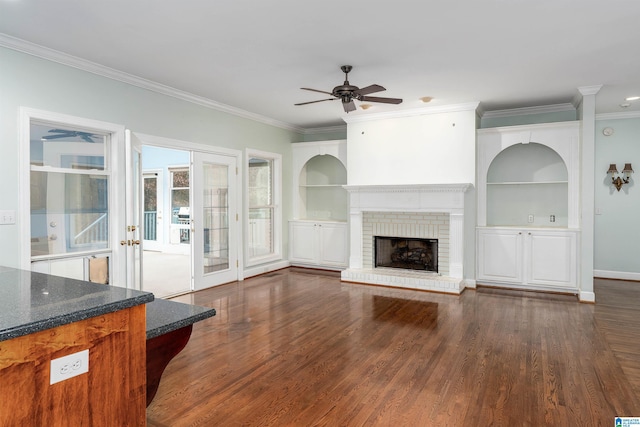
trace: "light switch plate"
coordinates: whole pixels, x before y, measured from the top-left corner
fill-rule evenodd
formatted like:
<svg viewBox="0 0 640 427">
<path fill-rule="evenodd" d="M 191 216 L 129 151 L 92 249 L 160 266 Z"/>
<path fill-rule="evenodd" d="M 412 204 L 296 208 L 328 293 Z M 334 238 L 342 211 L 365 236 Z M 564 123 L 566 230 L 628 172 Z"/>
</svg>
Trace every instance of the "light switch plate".
<svg viewBox="0 0 640 427">
<path fill-rule="evenodd" d="M 89 350 L 88 349 L 52 360 L 51 359 L 50 372 L 50 384 L 54 384 L 88 372 L 89 368 Z"/>
</svg>

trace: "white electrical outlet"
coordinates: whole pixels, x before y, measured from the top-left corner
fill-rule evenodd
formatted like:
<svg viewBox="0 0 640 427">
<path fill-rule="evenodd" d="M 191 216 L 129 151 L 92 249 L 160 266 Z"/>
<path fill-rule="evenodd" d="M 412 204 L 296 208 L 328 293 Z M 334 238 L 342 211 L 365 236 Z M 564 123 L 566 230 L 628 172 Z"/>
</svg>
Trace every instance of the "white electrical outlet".
<svg viewBox="0 0 640 427">
<path fill-rule="evenodd" d="M 534 216 L 535 215 L 531 214 L 529 215 L 528 216 L 528 223 L 533 223 L 534 221 Z"/>
<path fill-rule="evenodd" d="M 0 224 L 15 224 L 16 222 L 16 211 L 14 210 L 1 210 L 0 213 Z"/>
<path fill-rule="evenodd" d="M 52 360 L 51 359 L 50 370 L 50 384 L 54 384 L 88 372 L 89 368 L 89 350 L 88 349 Z"/>
</svg>

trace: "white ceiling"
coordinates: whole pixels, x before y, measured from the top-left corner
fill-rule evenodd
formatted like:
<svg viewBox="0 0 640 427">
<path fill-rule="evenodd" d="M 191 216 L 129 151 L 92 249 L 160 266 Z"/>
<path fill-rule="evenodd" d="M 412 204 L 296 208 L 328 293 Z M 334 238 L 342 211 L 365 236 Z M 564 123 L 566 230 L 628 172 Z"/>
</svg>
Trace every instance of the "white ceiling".
<svg viewBox="0 0 640 427">
<path fill-rule="evenodd" d="M 338 101 L 299 106 L 292 104 L 326 98 L 326 95 L 300 90 L 301 86 L 330 91 L 345 78 L 339 67 L 344 64 L 354 65 L 349 82 L 360 87 L 378 83 L 388 90 L 374 95 L 405 99 L 399 106 L 376 104 L 366 112 L 359 109 L 349 115 L 426 107 L 418 98 L 432 96 L 431 107 L 479 101 L 483 111 L 571 103 L 581 86 L 604 85 L 596 97 L 597 113 L 640 112 L 640 101 L 633 101 L 627 109 L 620 106 L 628 96 L 640 95 L 640 0 L 393 0 L 321 0 L 182 0 L 0 0 L 0 33 L 58 51 L 299 128 L 313 128 L 342 125 L 345 114 Z"/>
</svg>

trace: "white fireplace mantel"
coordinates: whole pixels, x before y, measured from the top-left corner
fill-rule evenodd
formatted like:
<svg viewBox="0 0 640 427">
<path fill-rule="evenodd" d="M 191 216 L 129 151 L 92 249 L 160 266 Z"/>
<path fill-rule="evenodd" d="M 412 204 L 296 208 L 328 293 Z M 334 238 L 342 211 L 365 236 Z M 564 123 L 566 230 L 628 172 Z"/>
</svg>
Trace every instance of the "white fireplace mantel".
<svg viewBox="0 0 640 427">
<path fill-rule="evenodd" d="M 473 185 L 468 183 L 449 184 L 387 185 L 348 185 L 343 187 L 349 192 L 350 210 L 349 218 L 350 224 L 350 247 L 349 268 L 341 273 L 343 280 L 394 286 L 407 287 L 455 293 L 459 294 L 464 288 L 463 270 L 465 192 Z M 449 214 L 449 276 L 445 277 L 429 278 L 425 276 L 423 281 L 416 273 L 394 276 L 374 270 L 368 271 L 363 270 L 363 212 L 400 212 L 445 213 Z"/>
</svg>

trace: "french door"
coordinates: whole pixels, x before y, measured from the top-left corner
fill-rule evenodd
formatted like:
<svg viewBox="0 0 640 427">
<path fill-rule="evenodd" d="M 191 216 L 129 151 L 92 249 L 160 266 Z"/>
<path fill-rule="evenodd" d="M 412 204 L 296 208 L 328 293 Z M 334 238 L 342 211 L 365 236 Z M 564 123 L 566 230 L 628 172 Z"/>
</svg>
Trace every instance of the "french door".
<svg viewBox="0 0 640 427">
<path fill-rule="evenodd" d="M 125 136 L 126 154 L 126 188 L 125 237 L 119 243 L 121 247 L 126 253 L 126 266 L 127 288 L 142 290 L 143 274 L 142 237 L 144 233 L 142 217 L 143 213 L 143 205 L 142 170 L 141 166 L 142 158 L 142 143 L 130 130 L 126 130 Z"/>
<path fill-rule="evenodd" d="M 228 156 L 193 151 L 193 186 L 192 191 L 193 197 L 192 234 L 194 277 L 194 288 L 197 290 L 237 280 L 238 276 L 237 238 L 238 232 L 238 218 L 236 190 L 236 157 Z"/>
</svg>

